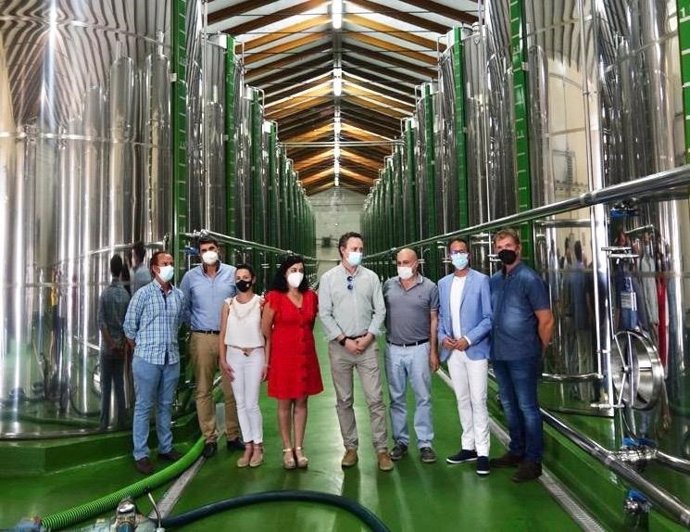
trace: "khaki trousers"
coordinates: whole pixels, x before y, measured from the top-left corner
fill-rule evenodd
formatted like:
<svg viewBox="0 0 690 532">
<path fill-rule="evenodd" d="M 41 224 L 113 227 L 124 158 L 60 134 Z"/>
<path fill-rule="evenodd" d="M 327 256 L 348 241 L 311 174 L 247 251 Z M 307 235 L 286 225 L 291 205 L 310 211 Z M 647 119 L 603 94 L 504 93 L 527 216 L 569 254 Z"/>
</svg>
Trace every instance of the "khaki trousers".
<svg viewBox="0 0 690 532">
<path fill-rule="evenodd" d="M 219 345 L 219 335 L 198 333 L 193 332 L 190 339 L 189 350 L 195 373 L 196 387 L 196 408 L 201 432 L 206 442 L 215 442 L 218 438 L 218 432 L 216 426 L 215 405 L 212 394 L 213 381 L 218 369 Z M 240 431 L 235 400 L 230 381 L 226 375 L 222 374 L 221 385 L 224 397 L 226 430 L 227 439 L 232 440 L 240 437 Z"/>
<path fill-rule="evenodd" d="M 380 366 L 378 358 L 378 348 L 375 341 L 360 355 L 352 355 L 336 341 L 330 341 L 329 346 L 329 354 L 332 376 L 337 400 L 336 409 L 344 445 L 348 449 L 358 449 L 358 436 L 353 405 L 353 377 L 354 369 L 358 372 L 368 407 L 372 432 L 373 445 L 376 451 L 388 449 L 387 439 L 386 412 L 383 401 Z"/>
</svg>

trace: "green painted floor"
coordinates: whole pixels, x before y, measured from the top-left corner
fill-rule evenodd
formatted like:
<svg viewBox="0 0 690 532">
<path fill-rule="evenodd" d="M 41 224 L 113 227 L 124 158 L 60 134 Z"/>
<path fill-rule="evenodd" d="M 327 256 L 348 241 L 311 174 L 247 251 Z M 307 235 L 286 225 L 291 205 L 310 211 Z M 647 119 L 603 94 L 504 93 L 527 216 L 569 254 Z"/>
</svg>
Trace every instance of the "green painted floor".
<svg viewBox="0 0 690 532">
<path fill-rule="evenodd" d="M 476 476 L 473 464 L 448 466 L 443 459 L 458 450 L 459 426 L 454 396 L 438 376 L 433 379 L 435 447 L 440 460 L 434 464 L 422 464 L 414 451 L 397 464 L 393 473 L 378 472 L 371 443 L 368 417 L 361 390 L 357 390 L 356 412 L 360 437 L 360 463 L 346 472 L 338 465 L 343 451 L 334 405 L 335 399 L 331 383 L 324 340 L 318 328 L 319 348 L 326 391 L 311 399 L 305 448 L 311 462 L 308 470 L 286 471 L 282 469 L 280 441 L 277 434 L 276 403 L 265 396 L 262 400 L 265 436 L 266 462 L 257 469 L 239 469 L 234 466 L 239 453 L 228 453 L 222 445 L 217 455 L 205 463 L 174 509 L 175 515 L 205 504 L 231 497 L 270 490 L 300 489 L 340 494 L 356 500 L 374 512 L 394 531 L 416 531 L 430 529 L 439 532 L 465 529 L 500 531 L 579 530 L 577 526 L 538 482 L 517 485 L 510 480 L 512 470 L 495 470 L 487 477 Z M 116 435 L 103 444 L 116 446 L 121 457 L 38 477 L 24 478 L 0 478 L 0 528 L 11 527 L 23 517 L 43 515 L 89 501 L 142 478 L 134 470 L 128 455 L 127 440 Z M 188 526 L 184 530 L 321 531 L 353 531 L 366 530 L 355 518 L 340 510 L 304 503 L 275 503 L 236 510 L 208 518 Z M 504 450 L 498 442 L 492 440 L 492 455 L 501 454 Z M 141 512 L 148 513 L 151 505 L 143 498 L 138 501 Z M 155 491 L 159 498 L 164 489 Z"/>
</svg>

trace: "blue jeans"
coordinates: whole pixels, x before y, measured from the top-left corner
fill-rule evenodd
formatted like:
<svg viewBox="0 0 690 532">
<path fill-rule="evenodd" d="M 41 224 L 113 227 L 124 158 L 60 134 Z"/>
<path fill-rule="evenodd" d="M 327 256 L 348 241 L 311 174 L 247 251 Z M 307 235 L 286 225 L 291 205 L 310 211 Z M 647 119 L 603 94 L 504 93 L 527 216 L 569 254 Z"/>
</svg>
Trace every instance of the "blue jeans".
<svg viewBox="0 0 690 532">
<path fill-rule="evenodd" d="M 133 431 L 134 459 L 139 460 L 149 456 L 148 440 L 151 411 L 155 405 L 156 411 L 156 426 L 159 453 L 169 453 L 172 449 L 172 435 L 171 428 L 172 406 L 174 395 L 180 375 L 180 362 L 174 364 L 156 365 L 150 363 L 139 357 L 134 356 L 132 366 L 135 394 L 135 402 L 133 422 Z"/>
<path fill-rule="evenodd" d="M 537 386 L 541 368 L 540 356 L 532 358 L 506 361 L 492 361 L 494 373 L 499 385 L 499 394 L 508 425 L 510 437 L 509 452 L 534 462 L 541 462 L 544 448 L 543 439 L 542 420 L 539 408 L 537 393 Z"/>
<path fill-rule="evenodd" d="M 125 415 L 126 411 L 124 387 L 124 370 L 125 358 L 113 357 L 101 354 L 100 361 L 101 401 L 100 428 L 104 430 L 108 427 L 110 419 L 111 385 L 114 392 L 117 411 L 117 428 L 122 430 L 125 426 Z"/>
<path fill-rule="evenodd" d="M 395 442 L 409 445 L 409 433 L 407 419 L 406 393 L 408 378 L 414 393 L 416 404 L 414 416 L 414 427 L 417 438 L 417 444 L 419 448 L 430 447 L 434 437 L 431 406 L 431 373 L 429 365 L 430 343 L 417 346 L 404 347 L 387 344 L 385 356 L 385 364 L 391 402 L 390 410 L 393 438 Z"/>
</svg>

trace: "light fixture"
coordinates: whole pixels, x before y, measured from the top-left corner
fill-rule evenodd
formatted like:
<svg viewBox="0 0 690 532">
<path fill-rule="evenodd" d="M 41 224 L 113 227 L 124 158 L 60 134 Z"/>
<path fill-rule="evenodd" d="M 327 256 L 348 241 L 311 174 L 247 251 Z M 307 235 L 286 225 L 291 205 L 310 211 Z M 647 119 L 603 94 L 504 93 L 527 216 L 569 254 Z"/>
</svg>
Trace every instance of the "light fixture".
<svg viewBox="0 0 690 532">
<path fill-rule="evenodd" d="M 342 29 L 342 9 L 343 7 L 342 0 L 332 0 L 331 7 L 332 21 L 332 25 L 333 29 Z"/>
<path fill-rule="evenodd" d="M 343 83 L 342 76 L 342 68 L 333 68 L 333 93 L 335 97 L 340 97 L 342 94 Z"/>
<path fill-rule="evenodd" d="M 338 160 L 341 154 L 339 142 L 336 140 L 335 142 L 333 154 L 335 159 Z"/>
<path fill-rule="evenodd" d="M 335 136 L 339 136 L 341 133 L 342 129 L 342 125 L 341 121 L 339 117 L 334 118 L 334 124 L 333 128 L 334 134 Z"/>
<path fill-rule="evenodd" d="M 333 166 L 335 175 L 339 175 L 340 171 L 340 162 L 338 158 L 334 159 L 334 163 Z"/>
</svg>

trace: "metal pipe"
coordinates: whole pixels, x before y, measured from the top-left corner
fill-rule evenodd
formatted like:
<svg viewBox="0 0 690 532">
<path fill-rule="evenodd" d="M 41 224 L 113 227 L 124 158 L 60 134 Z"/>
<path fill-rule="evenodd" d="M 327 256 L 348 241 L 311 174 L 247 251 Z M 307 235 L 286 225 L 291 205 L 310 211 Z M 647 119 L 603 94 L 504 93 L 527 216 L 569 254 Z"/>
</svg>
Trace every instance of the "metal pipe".
<svg viewBox="0 0 690 532">
<path fill-rule="evenodd" d="M 632 195 L 639 199 L 680 186 L 690 184 L 690 165 L 684 165 L 673 169 L 660 172 L 635 180 L 621 183 L 584 193 L 578 196 L 511 215 L 451 232 L 434 236 L 367 256 L 367 260 L 392 253 L 404 247 L 418 247 L 442 241 L 444 242 L 451 238 L 481 232 L 530 221 L 604 203 L 628 199 Z"/>
<path fill-rule="evenodd" d="M 690 473 L 690 460 L 683 459 L 670 455 L 657 449 L 654 457 L 656 461 L 677 471 L 684 473 Z"/>
<path fill-rule="evenodd" d="M 541 377 L 544 381 L 561 383 L 570 382 L 597 382 L 603 378 L 603 376 L 597 373 L 575 374 L 570 375 L 568 374 L 556 374 L 542 373 Z"/>
<path fill-rule="evenodd" d="M 221 242 L 234 245 L 243 246 L 247 248 L 279 254 L 291 254 L 296 253 L 291 250 L 286 250 L 263 244 L 234 237 L 206 230 L 203 230 L 190 233 L 183 233 L 179 236 L 188 240 L 192 240 L 197 239 L 202 236 L 210 236 Z M 317 259 L 313 257 L 302 255 L 303 259 L 312 261 L 316 261 Z"/>
<path fill-rule="evenodd" d="M 579 433 L 558 419 L 546 410 L 541 409 L 543 420 L 587 453 L 598 460 L 610 470 L 634 487 L 644 493 L 651 502 L 663 510 L 671 517 L 686 526 L 690 526 L 690 509 L 674 496 L 659 488 L 627 465 L 621 462 L 616 454 L 603 447 L 593 440 Z"/>
</svg>

